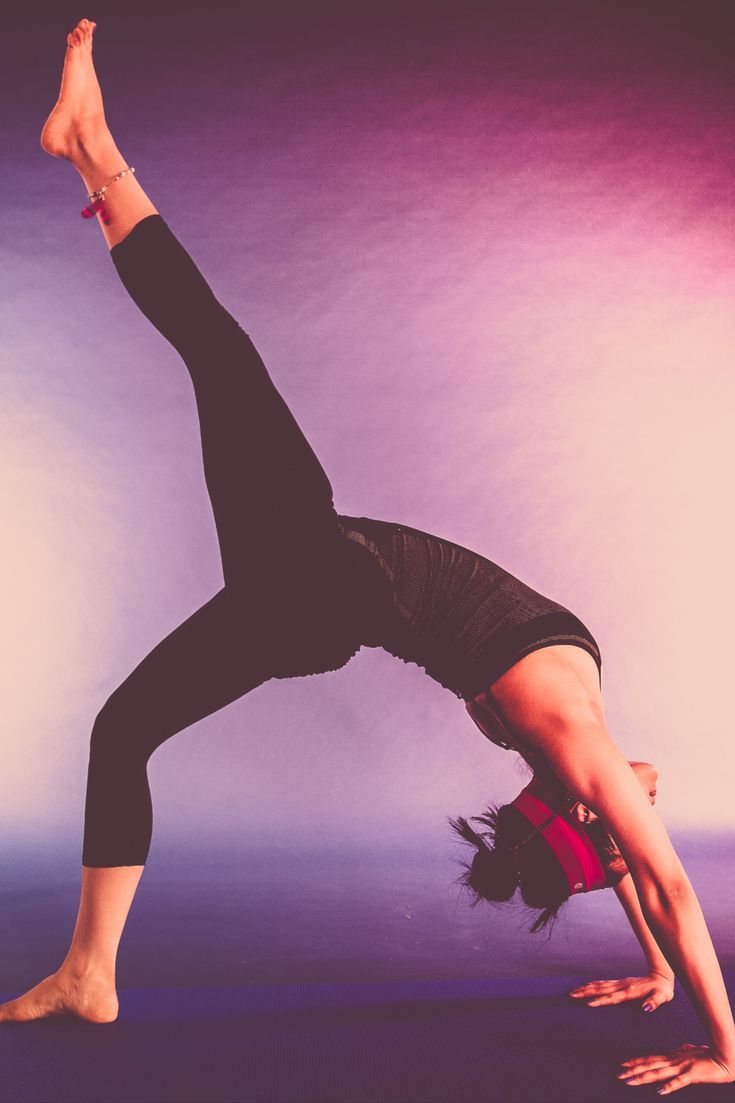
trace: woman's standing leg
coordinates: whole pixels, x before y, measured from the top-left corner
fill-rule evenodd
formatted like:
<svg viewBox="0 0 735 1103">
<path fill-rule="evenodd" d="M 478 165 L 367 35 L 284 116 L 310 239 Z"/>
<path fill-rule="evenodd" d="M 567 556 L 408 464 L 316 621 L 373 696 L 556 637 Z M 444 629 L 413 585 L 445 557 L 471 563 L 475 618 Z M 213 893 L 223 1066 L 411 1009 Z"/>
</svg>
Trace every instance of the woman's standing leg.
<svg viewBox="0 0 735 1103">
<path fill-rule="evenodd" d="M 151 754 L 167 739 L 240 697 L 267 680 L 251 630 L 223 589 L 160 642 L 112 694 L 98 714 L 92 733 L 85 812 L 81 901 L 70 948 L 59 970 L 19 998 L 0 1006 L 0 1021 L 35 1019 L 50 1014 L 69 1013 L 98 1023 L 116 1019 L 118 1003 L 115 987 L 115 963 L 122 932 L 149 850 L 152 828 L 152 807 L 146 767 Z"/>
<path fill-rule="evenodd" d="M 250 460 L 253 452 L 240 454 L 238 442 L 248 438 L 236 415 L 247 396 L 243 373 L 223 402 L 227 379 L 235 383 L 234 360 L 220 366 L 207 338 L 217 312 L 210 292 L 208 306 L 197 316 L 203 327 L 166 334 L 170 339 L 183 334 L 201 413 L 205 468 L 223 548 L 226 579 L 233 582 L 158 645 L 103 706 L 92 734 L 86 811 L 81 900 L 72 945 L 60 969 L 24 995 L 0 1007 L 0 1021 L 32 1019 L 55 1013 L 71 1013 L 99 1023 L 113 1020 L 118 1010 L 114 984 L 115 956 L 128 911 L 142 873 L 150 839 L 151 814 L 145 764 L 153 750 L 172 735 L 237 698 L 266 679 L 261 650 L 254 639 L 256 628 L 246 620 L 247 576 L 237 572 L 244 531 L 226 489 L 243 491 L 245 471 L 232 469 L 229 461 Z M 126 166 L 106 126 L 99 87 L 91 60 L 92 24 L 84 19 L 69 37 L 60 98 L 42 133 L 42 147 L 49 153 L 70 160 L 91 192 Z M 139 226 L 158 212 L 130 173 L 110 187 L 107 205 L 111 222 L 99 224 L 111 249 L 120 244 Z M 290 447 L 290 456 L 307 460 L 301 469 L 322 498 L 332 488 L 262 367 L 258 387 L 267 394 L 273 427 Z M 136 285 L 140 271 L 127 248 L 119 258 L 134 299 L 145 291 L 145 280 Z M 242 355 L 242 331 L 231 321 L 217 327 L 217 345 L 226 329 Z M 185 303 L 178 311 L 176 297 L 168 297 L 174 319 L 188 316 Z M 202 280 L 194 293 L 199 310 L 208 292 Z M 193 291 L 197 275 L 192 264 L 184 283 Z M 216 420 L 223 411 L 230 411 L 218 434 Z M 167 240 L 169 261 L 174 257 L 173 241 Z M 209 353 L 210 378 L 202 355 Z M 147 304 L 158 311 L 162 301 Z M 290 492 L 298 494 L 298 478 Z M 291 476 L 282 465 L 278 474 Z"/>
</svg>

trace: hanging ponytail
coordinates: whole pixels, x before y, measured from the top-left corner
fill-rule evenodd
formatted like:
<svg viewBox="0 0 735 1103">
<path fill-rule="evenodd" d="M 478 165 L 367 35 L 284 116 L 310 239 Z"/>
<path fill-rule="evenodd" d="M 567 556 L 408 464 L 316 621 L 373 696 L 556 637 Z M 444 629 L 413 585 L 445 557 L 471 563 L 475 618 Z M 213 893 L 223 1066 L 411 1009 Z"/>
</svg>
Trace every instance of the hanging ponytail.
<svg viewBox="0 0 735 1103">
<path fill-rule="evenodd" d="M 460 882 L 474 893 L 473 907 L 482 899 L 493 901 L 508 901 L 519 886 L 519 873 L 518 850 L 498 844 L 498 833 L 502 841 L 504 833 L 501 825 L 503 808 L 489 807 L 484 814 L 472 819 L 484 823 L 490 829 L 478 834 L 463 816 L 449 821 L 452 827 L 463 839 L 476 847 L 477 851 L 470 865 L 465 864 L 465 871 L 460 877 Z M 485 841 L 486 837 L 496 844 L 491 848 Z"/>
<path fill-rule="evenodd" d="M 570 894 L 568 881 L 561 867 L 549 858 L 549 849 L 537 828 L 529 832 L 529 820 L 513 805 L 490 805 L 482 815 L 471 818 L 488 828 L 481 832 L 474 831 L 465 817 L 449 818 L 450 826 L 462 839 L 477 848 L 470 864 L 462 863 L 464 871 L 457 880 L 472 892 L 471 906 L 475 906 L 482 900 L 492 903 L 509 901 L 519 887 L 525 904 L 541 910 L 529 929 L 531 933 L 537 933 L 551 924 L 549 936 L 559 910 Z"/>
</svg>

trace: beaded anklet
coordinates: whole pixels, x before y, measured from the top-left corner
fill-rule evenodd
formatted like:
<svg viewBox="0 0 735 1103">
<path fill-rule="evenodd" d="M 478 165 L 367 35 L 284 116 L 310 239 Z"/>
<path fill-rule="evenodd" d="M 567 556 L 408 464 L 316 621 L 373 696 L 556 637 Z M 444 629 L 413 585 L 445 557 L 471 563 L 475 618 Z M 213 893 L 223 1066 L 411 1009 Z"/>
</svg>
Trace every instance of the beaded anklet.
<svg viewBox="0 0 735 1103">
<path fill-rule="evenodd" d="M 82 209 L 81 216 L 86 219 L 92 218 L 95 213 L 99 212 L 103 222 L 109 225 L 110 217 L 104 205 L 106 191 L 111 184 L 121 179 L 127 175 L 136 173 L 135 167 L 131 167 L 123 170 L 115 176 L 99 189 L 91 193 L 88 193 L 88 198 L 92 201 L 90 205 Z"/>
</svg>

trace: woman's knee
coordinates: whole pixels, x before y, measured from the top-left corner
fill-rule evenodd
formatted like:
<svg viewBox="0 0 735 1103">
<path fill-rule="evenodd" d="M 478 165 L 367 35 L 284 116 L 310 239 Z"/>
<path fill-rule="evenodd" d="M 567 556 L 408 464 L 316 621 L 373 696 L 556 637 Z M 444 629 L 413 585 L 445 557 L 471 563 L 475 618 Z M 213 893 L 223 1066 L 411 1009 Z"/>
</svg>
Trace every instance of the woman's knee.
<svg viewBox="0 0 735 1103">
<path fill-rule="evenodd" d="M 116 690 L 107 700 L 98 712 L 93 725 L 90 738 L 90 756 L 94 759 L 101 760 L 147 759 L 152 752 L 150 731 L 139 715 L 134 714 L 124 696 Z"/>
</svg>

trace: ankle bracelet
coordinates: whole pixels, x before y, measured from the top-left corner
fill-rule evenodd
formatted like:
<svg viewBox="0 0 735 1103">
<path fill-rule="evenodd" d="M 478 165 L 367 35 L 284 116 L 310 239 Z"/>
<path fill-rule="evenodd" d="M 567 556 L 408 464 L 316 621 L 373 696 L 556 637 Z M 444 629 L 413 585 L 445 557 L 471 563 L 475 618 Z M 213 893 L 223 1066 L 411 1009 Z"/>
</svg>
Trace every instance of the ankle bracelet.
<svg viewBox="0 0 735 1103">
<path fill-rule="evenodd" d="M 104 195 L 108 187 L 113 183 L 121 179 L 129 173 L 134 174 L 136 170 L 132 166 L 123 170 L 113 177 L 104 185 L 99 189 L 91 193 L 88 193 L 88 198 L 93 201 L 98 198 L 104 199 Z"/>
<path fill-rule="evenodd" d="M 96 212 L 100 212 L 102 220 L 107 224 L 110 222 L 110 218 L 104 206 L 105 194 L 109 186 L 113 183 L 125 177 L 126 175 L 135 173 L 135 167 L 132 166 L 123 170 L 113 177 L 104 185 L 99 189 L 88 194 L 88 198 L 92 201 L 90 205 L 84 208 L 81 212 L 81 216 L 88 219 L 93 217 Z"/>
</svg>

